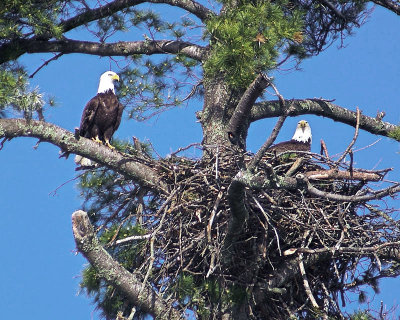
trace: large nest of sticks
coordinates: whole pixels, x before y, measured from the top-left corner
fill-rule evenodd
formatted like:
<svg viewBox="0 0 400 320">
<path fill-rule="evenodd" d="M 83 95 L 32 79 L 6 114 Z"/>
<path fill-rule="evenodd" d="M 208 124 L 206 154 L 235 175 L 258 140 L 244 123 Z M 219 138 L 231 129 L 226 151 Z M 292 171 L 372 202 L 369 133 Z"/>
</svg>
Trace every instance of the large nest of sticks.
<svg viewBox="0 0 400 320">
<path fill-rule="evenodd" d="M 382 180 L 388 170 L 378 171 L 356 170 L 349 164 L 332 162 L 329 158 L 309 153 L 282 155 L 269 154 L 264 157 L 253 174 L 264 178 L 283 177 L 296 180 L 300 177 L 305 184 L 305 188 L 286 188 L 279 186 L 264 188 L 245 187 L 245 204 L 248 215 L 243 230 L 232 243 L 225 243 L 232 216 L 228 196 L 228 190 L 237 173 L 245 167 L 248 155 L 222 156 L 225 152 L 198 160 L 175 156 L 152 163 L 162 178 L 170 187 L 170 196 L 151 195 L 137 186 L 126 191 L 127 198 L 142 204 L 125 211 L 119 206 L 118 213 L 112 212 L 114 221 L 119 214 L 121 225 L 128 223 L 135 225 L 140 223 L 141 235 L 128 237 L 115 234 L 109 244 L 110 250 L 138 247 L 141 258 L 131 265 L 137 274 L 141 274 L 163 293 L 174 292 L 175 297 L 190 308 L 192 301 L 179 291 L 179 276 L 188 275 L 193 279 L 191 285 L 201 287 L 203 300 L 209 293 L 203 284 L 217 278 L 221 290 L 238 286 L 245 286 L 246 297 L 255 296 L 270 302 L 254 307 L 262 309 L 262 313 L 278 319 L 303 312 L 313 306 L 313 299 L 317 304 L 326 306 L 326 312 L 333 315 L 341 314 L 338 306 L 340 302 L 328 293 L 336 290 L 343 294 L 345 290 L 355 288 L 363 282 L 376 287 L 376 271 L 381 269 L 391 260 L 377 254 L 377 249 L 400 240 L 398 225 L 389 215 L 392 211 L 379 201 L 385 195 L 391 194 L 388 188 L 385 193 L 374 192 L 368 183 Z M 102 219 L 102 223 L 112 221 L 108 218 Z M 363 269 L 357 268 L 363 260 Z"/>
</svg>

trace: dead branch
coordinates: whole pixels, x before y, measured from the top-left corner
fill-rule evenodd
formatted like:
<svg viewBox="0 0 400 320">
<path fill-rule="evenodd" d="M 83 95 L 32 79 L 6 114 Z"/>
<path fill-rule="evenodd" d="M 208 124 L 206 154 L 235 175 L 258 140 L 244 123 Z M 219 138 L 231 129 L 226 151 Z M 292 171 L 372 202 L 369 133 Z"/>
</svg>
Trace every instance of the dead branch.
<svg viewBox="0 0 400 320">
<path fill-rule="evenodd" d="M 352 147 L 356 141 L 358 136 L 359 130 L 360 120 L 360 116 L 361 114 L 359 108 L 357 107 L 356 119 L 356 123 L 355 132 L 352 140 L 348 147 L 346 149 L 341 156 L 336 162 L 336 163 L 340 163 L 346 156 L 350 151 Z"/>
<path fill-rule="evenodd" d="M 306 114 L 312 114 L 325 117 L 356 127 L 356 120 L 357 116 L 355 112 L 339 106 L 329 101 L 321 99 L 294 99 L 286 103 L 286 105 L 290 105 L 290 111 L 289 116 L 293 117 Z M 265 118 L 278 117 L 284 114 L 286 108 L 281 108 L 279 99 L 274 101 L 268 101 L 255 104 L 251 110 L 251 115 L 248 121 L 253 122 Z M 377 135 L 389 137 L 391 132 L 397 128 L 396 125 L 383 121 L 379 121 L 372 117 L 361 115 L 359 128 L 363 130 Z"/>
<path fill-rule="evenodd" d="M 73 213 L 72 218 L 72 224 L 73 232 L 78 250 L 83 254 L 97 271 L 100 277 L 104 278 L 107 282 L 114 286 L 123 293 L 132 304 L 141 308 L 155 317 L 159 319 L 180 319 L 180 313 L 169 304 L 160 298 L 153 290 L 150 286 L 145 284 L 143 288 L 143 294 L 139 295 L 143 285 L 133 274 L 129 272 L 111 257 L 100 244 L 95 234 L 86 212 L 79 210 Z"/>
<path fill-rule="evenodd" d="M 244 141 L 239 141 L 243 126 L 246 126 L 248 121 L 247 120 L 250 114 L 250 111 L 253 105 L 256 100 L 262 93 L 264 89 L 268 87 L 271 83 L 263 74 L 259 74 L 246 90 L 242 96 L 231 117 L 228 126 L 228 134 L 231 141 L 234 144 L 244 145 Z"/>
<path fill-rule="evenodd" d="M 361 196 L 354 195 L 350 196 L 340 195 L 319 190 L 312 185 L 308 180 L 307 177 L 302 174 L 299 174 L 295 177 L 298 179 L 307 182 L 307 189 L 310 194 L 320 197 L 329 199 L 334 201 L 349 202 L 363 202 L 381 198 L 391 194 L 394 194 L 400 191 L 400 184 L 396 184 L 393 186 L 380 190 L 371 190 L 370 195 L 359 195 Z"/>
<path fill-rule="evenodd" d="M 353 170 L 352 172 L 335 169 L 330 169 L 328 170 L 321 170 L 309 171 L 304 173 L 309 180 L 326 180 L 330 179 L 343 180 L 353 180 L 374 181 L 380 181 L 383 179 L 383 175 L 379 173 Z"/>
</svg>

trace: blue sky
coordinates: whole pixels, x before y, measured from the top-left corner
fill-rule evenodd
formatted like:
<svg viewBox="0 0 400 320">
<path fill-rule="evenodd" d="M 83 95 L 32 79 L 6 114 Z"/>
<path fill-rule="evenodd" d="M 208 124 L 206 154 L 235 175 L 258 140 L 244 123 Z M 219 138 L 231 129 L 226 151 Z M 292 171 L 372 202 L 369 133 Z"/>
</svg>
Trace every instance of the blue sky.
<svg viewBox="0 0 400 320">
<path fill-rule="evenodd" d="M 0 301 L 1 319 L 99 319 L 90 300 L 83 295 L 77 295 L 80 271 L 86 262 L 81 256 L 75 254 L 75 246 L 71 229 L 71 213 L 80 208 L 81 202 L 75 181 L 67 182 L 76 177 L 74 159 L 58 159 L 58 148 L 42 142 L 35 151 L 36 139 L 21 138 L 8 142 L 0 152 L 0 165 L 2 169 L 0 184 L 1 217 L 0 228 L 0 248 L 3 257 L 0 269 Z M 398 125 L 400 119 L 398 102 L 400 71 L 399 57 L 400 47 L 400 17 L 381 9 L 376 9 L 367 23 L 351 37 L 345 40 L 346 48 L 338 50 L 335 44 L 319 56 L 305 61 L 302 65 L 302 71 L 275 73 L 277 87 L 286 99 L 320 97 L 336 100 L 337 104 L 353 110 L 358 106 L 364 114 L 374 116 L 378 110 L 384 110 L 386 114 L 385 120 Z M 32 85 L 39 85 L 42 91 L 56 97 L 57 107 L 49 110 L 45 116 L 46 120 L 72 131 L 79 123 L 83 106 L 96 93 L 99 75 L 110 68 L 110 59 L 91 56 L 67 55 L 43 69 L 32 80 Z M 182 146 L 201 141 L 201 129 L 193 113 L 201 108 L 200 101 L 193 101 L 187 106 L 171 110 L 147 122 L 141 123 L 125 119 L 115 136 L 122 139 L 130 139 L 133 135 L 142 140 L 150 139 L 159 154 L 166 155 Z M 343 151 L 352 138 L 354 129 L 328 119 L 314 116 L 303 116 L 313 127 L 313 152 L 319 152 L 319 140 L 324 138 L 331 155 Z M 395 171 L 388 176 L 392 180 L 400 180 L 399 165 L 399 144 L 383 137 L 379 143 L 368 149 L 355 153 L 356 166 L 368 169 L 394 167 Z M 381 282 L 382 294 L 374 299 L 375 306 L 382 298 L 387 308 L 400 303 L 400 279 L 390 279 Z M 254 152 L 267 138 L 276 119 L 270 119 L 253 125 L 249 133 L 248 148 Z M 44 55 L 25 55 L 22 60 L 31 72 L 41 65 Z M 277 141 L 289 139 L 299 118 L 287 120 Z M 361 133 L 355 149 L 366 146 L 380 138 L 367 133 Z M 395 314 L 400 315 L 400 307 Z"/>
</svg>

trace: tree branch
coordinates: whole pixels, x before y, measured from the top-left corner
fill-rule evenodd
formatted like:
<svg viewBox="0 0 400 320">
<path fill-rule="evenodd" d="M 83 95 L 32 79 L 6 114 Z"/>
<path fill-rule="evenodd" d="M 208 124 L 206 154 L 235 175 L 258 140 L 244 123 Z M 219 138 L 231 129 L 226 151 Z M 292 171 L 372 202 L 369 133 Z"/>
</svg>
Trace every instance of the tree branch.
<svg viewBox="0 0 400 320">
<path fill-rule="evenodd" d="M 306 114 L 312 114 L 325 117 L 356 127 L 356 112 L 344 108 L 336 105 L 328 101 L 320 99 L 305 99 L 303 100 L 291 100 L 286 104 L 290 104 L 289 116 L 296 116 Z M 285 109 L 281 107 L 279 100 L 274 100 L 256 104 L 252 107 L 250 119 L 251 122 L 266 118 L 277 117 L 283 115 L 285 111 Z M 362 115 L 360 117 L 360 129 L 364 130 L 373 134 L 384 136 L 389 136 L 390 133 L 398 127 L 390 123 L 377 120 L 375 118 Z"/>
<path fill-rule="evenodd" d="M 247 167 L 251 171 L 257 166 L 267 150 L 274 142 L 280 131 L 287 117 L 286 113 L 285 115 L 280 116 L 272 131 L 270 136 L 269 137 L 264 143 L 253 158 Z"/>
<path fill-rule="evenodd" d="M 398 1 L 384 0 L 372 0 L 373 4 L 374 3 L 390 10 L 398 15 L 400 15 L 400 5 Z"/>
<path fill-rule="evenodd" d="M 21 40 L 21 46 L 23 46 L 26 53 L 60 52 L 64 54 L 79 53 L 102 56 L 127 56 L 135 54 L 144 54 L 148 55 L 155 54 L 174 54 L 181 53 L 193 59 L 200 61 L 204 58 L 207 51 L 205 48 L 188 42 L 167 40 L 150 40 L 126 42 L 106 43 L 91 42 L 75 40 L 56 40 L 52 41 L 34 40 Z"/>
<path fill-rule="evenodd" d="M 342 161 L 351 150 L 358 137 L 359 131 L 360 118 L 361 114 L 360 110 L 357 106 L 356 111 L 356 121 L 355 132 L 352 140 L 346 149 L 336 162 L 338 164 L 342 162 Z"/>
<path fill-rule="evenodd" d="M 244 126 L 246 127 L 247 122 L 250 115 L 250 111 L 257 98 L 261 95 L 264 89 L 267 88 L 270 82 L 263 74 L 259 74 L 246 90 L 242 96 L 231 117 L 228 126 L 228 132 L 230 140 L 235 144 L 244 145 L 244 142 L 240 143 L 240 134 L 242 131 Z"/>
<path fill-rule="evenodd" d="M 212 16 L 215 15 L 211 10 L 196 2 L 191 0 L 116 0 L 100 7 L 93 9 L 89 9 L 73 17 L 61 22 L 58 26 L 61 27 L 63 33 L 65 33 L 80 26 L 84 25 L 96 20 L 110 16 L 115 13 L 124 9 L 147 2 L 154 3 L 167 4 L 181 8 L 193 14 L 203 21 Z M 40 37 L 36 36 L 29 39 L 17 39 L 7 42 L 0 46 L 0 64 L 12 60 L 16 59 L 25 53 L 27 53 L 27 41 L 31 41 L 28 43 L 42 43 L 47 41 L 52 38 L 52 35 L 40 35 Z M 40 53 L 44 51 L 36 51 Z"/>
<path fill-rule="evenodd" d="M 228 228 L 224 242 L 224 247 L 225 263 L 229 263 L 231 259 L 230 259 L 233 253 L 233 248 L 234 244 L 238 238 L 240 236 L 246 221 L 248 219 L 249 215 L 245 205 L 245 184 L 241 181 L 240 177 L 242 174 L 241 170 L 237 175 L 232 181 L 228 189 L 228 201 L 230 209 L 230 218 Z"/>
<path fill-rule="evenodd" d="M 72 225 L 75 241 L 78 249 L 87 259 L 96 270 L 101 278 L 105 279 L 108 283 L 116 288 L 127 297 L 131 303 L 149 313 L 158 319 L 181 319 L 179 312 L 164 300 L 160 298 L 154 290 L 148 285 L 142 283 L 136 276 L 129 272 L 109 255 L 107 251 L 101 246 L 95 234 L 87 213 L 79 209 L 72 214 Z"/>
<path fill-rule="evenodd" d="M 215 15 L 212 11 L 195 1 L 189 0 L 116 0 L 97 8 L 87 10 L 80 14 L 67 20 L 63 21 L 60 25 L 65 32 L 69 31 L 77 27 L 102 18 L 107 17 L 115 13 L 124 9 L 144 3 L 152 3 L 167 4 L 181 8 L 193 14 L 201 20 L 203 21 L 211 16 Z"/>
<path fill-rule="evenodd" d="M 85 138 L 81 137 L 77 141 L 72 133 L 55 125 L 41 121 L 18 119 L 0 119 L 0 138 L 3 137 L 10 139 L 17 137 L 34 137 L 46 142 L 52 143 L 68 153 L 75 153 L 95 161 L 112 169 L 127 177 L 165 194 L 168 193 L 167 185 L 159 179 L 157 172 L 150 167 L 131 158 L 127 158 L 123 154 Z"/>
<path fill-rule="evenodd" d="M 388 171 L 390 171 L 393 169 L 387 169 L 383 172 L 370 172 L 353 170 L 352 172 L 335 169 L 331 169 L 327 170 L 320 170 L 310 171 L 304 172 L 305 176 L 310 180 L 324 180 L 329 179 L 346 180 L 344 179 L 352 180 L 375 181 L 380 181 Z"/>
<path fill-rule="evenodd" d="M 366 202 L 372 200 L 381 199 L 386 196 L 400 192 L 400 184 L 398 183 L 390 187 L 384 189 L 378 190 L 371 190 L 371 194 L 365 195 L 353 195 L 349 196 L 338 194 L 331 193 L 319 190 L 310 183 L 307 178 L 304 174 L 299 174 L 296 176 L 297 180 L 301 180 L 307 184 L 307 191 L 311 194 L 315 196 L 327 199 L 334 201 L 347 202 Z"/>
</svg>

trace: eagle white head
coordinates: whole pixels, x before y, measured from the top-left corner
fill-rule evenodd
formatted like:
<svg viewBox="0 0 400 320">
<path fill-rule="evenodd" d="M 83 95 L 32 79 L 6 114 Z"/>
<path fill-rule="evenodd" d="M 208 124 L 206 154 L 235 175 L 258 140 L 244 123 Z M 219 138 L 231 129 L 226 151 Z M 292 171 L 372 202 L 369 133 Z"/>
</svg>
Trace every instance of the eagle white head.
<svg viewBox="0 0 400 320">
<path fill-rule="evenodd" d="M 112 71 L 108 71 L 104 73 L 103 73 L 100 78 L 98 90 L 98 93 L 103 93 L 109 90 L 112 90 L 113 93 L 115 93 L 114 84 L 114 80 L 118 81 L 120 80 L 118 75 L 114 72 Z"/>
<path fill-rule="evenodd" d="M 311 143 L 312 137 L 311 131 L 311 127 L 310 126 L 306 120 L 300 120 L 297 125 L 294 135 L 293 134 L 292 140 L 295 140 L 299 142 L 307 143 L 307 142 Z"/>
</svg>

